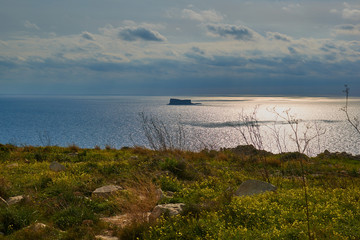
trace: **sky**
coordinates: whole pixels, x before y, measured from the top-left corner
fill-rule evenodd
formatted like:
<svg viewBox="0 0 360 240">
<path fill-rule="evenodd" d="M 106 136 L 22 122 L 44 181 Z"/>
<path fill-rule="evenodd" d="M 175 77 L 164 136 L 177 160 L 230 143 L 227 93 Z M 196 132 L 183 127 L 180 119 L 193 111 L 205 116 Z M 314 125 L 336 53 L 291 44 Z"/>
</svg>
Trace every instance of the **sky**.
<svg viewBox="0 0 360 240">
<path fill-rule="evenodd" d="M 350 87 L 350 95 L 360 96 L 360 1 L 309 0 L 299 1 L 255 0 L 251 1 L 231 0 L 199 0 L 195 1 L 153 0 L 61 0 L 0 0 L 0 94 L 89 94 L 143 95 L 256 95 L 329 96 L 342 96 L 345 83 Z"/>
</svg>

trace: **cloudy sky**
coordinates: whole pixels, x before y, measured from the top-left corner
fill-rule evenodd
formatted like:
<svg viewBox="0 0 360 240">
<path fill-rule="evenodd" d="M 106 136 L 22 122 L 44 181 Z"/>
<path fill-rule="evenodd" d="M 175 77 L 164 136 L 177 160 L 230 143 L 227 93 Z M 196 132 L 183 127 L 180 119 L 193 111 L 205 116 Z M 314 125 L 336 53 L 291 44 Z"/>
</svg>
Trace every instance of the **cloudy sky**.
<svg viewBox="0 0 360 240">
<path fill-rule="evenodd" d="M 348 83 L 352 95 L 360 96 L 360 1 L 309 0 L 299 1 L 256 0 L 252 1 L 230 0 L 199 0 L 195 1 L 149 0 L 65 0 L 61 1 L 45 0 L 0 0 L 0 94 L 107 94 L 146 95 L 207 95 L 217 94 L 334 96 L 342 94 L 343 85 Z"/>
</svg>

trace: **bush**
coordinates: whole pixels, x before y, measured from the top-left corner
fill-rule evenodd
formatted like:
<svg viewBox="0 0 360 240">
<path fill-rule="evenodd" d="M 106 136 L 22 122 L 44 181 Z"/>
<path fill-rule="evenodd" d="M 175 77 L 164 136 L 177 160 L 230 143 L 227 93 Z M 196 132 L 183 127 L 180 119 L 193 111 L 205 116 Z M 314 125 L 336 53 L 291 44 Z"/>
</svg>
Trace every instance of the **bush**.
<svg viewBox="0 0 360 240">
<path fill-rule="evenodd" d="M 161 169 L 169 171 L 174 174 L 177 178 L 184 180 L 192 180 L 196 178 L 196 173 L 194 169 L 190 167 L 190 165 L 184 160 L 178 160 L 175 158 L 167 158 L 159 164 Z"/>
<path fill-rule="evenodd" d="M 84 220 L 89 220 L 96 221 L 98 220 L 94 213 L 88 208 L 84 206 L 78 206 L 72 205 L 67 208 L 60 211 L 54 214 L 52 218 L 57 227 L 58 227 L 62 230 L 65 230 L 72 227 L 76 226 L 81 225 Z"/>
<path fill-rule="evenodd" d="M 160 180 L 161 189 L 165 191 L 169 191 L 174 192 L 180 191 L 182 188 L 181 183 L 175 178 L 168 176 L 164 176 L 166 177 L 161 177 Z"/>
<path fill-rule="evenodd" d="M 0 209 L 0 232 L 2 232 L 6 235 L 10 234 L 15 231 L 27 226 L 34 220 L 36 216 L 34 213 L 35 212 L 33 208 L 28 206 L 21 206 L 1 208 Z"/>
</svg>

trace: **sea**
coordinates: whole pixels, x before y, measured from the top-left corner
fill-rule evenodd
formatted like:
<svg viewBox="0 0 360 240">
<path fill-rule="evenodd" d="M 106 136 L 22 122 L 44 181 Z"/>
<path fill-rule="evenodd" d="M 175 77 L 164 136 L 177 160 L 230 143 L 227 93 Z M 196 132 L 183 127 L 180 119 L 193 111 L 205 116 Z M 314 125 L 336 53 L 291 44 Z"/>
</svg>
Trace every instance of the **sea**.
<svg viewBox="0 0 360 240">
<path fill-rule="evenodd" d="M 360 135 L 348 121 L 344 111 L 345 103 L 345 98 L 305 97 L 277 97 L 227 96 L 206 97 L 202 96 L 179 96 L 178 99 L 189 99 L 198 105 L 168 105 L 171 96 L 49 96 L 1 95 L 0 100 L 0 143 L 21 146 L 46 146 L 50 145 L 67 146 L 74 144 L 82 148 L 109 147 L 118 149 L 133 146 L 152 147 L 151 142 L 157 141 L 156 137 L 149 139 L 149 132 L 155 128 L 164 129 L 163 133 L 174 146 L 187 150 L 198 151 L 205 149 L 210 149 L 230 148 L 246 144 L 253 144 L 263 149 L 274 153 L 288 151 L 301 151 L 309 155 L 315 155 L 326 150 L 333 152 L 347 152 L 356 155 L 360 154 Z M 360 117 L 360 98 L 351 98 L 348 103 L 348 112 L 351 119 Z M 144 117 L 148 120 L 144 123 Z"/>
</svg>

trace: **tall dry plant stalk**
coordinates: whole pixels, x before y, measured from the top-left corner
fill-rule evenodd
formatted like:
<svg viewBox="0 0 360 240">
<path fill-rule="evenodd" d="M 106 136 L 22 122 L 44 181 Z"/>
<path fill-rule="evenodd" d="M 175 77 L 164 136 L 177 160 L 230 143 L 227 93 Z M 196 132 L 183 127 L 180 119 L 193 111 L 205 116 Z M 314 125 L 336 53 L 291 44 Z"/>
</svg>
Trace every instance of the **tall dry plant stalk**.
<svg viewBox="0 0 360 240">
<path fill-rule="evenodd" d="M 326 130 L 322 128 L 318 122 L 313 122 L 307 123 L 296 117 L 295 115 L 291 114 L 291 109 L 287 109 L 280 113 L 274 107 L 271 111 L 277 118 L 286 123 L 286 125 L 290 127 L 290 133 L 287 133 L 284 128 L 282 133 L 280 132 L 282 128 L 277 128 L 275 123 L 273 127 L 269 127 L 272 131 L 274 133 L 275 141 L 277 144 L 279 152 L 283 152 L 283 148 L 288 152 L 288 144 L 286 140 L 286 135 L 288 134 L 289 139 L 295 144 L 296 150 L 297 152 L 309 155 L 311 154 L 311 145 L 316 139 L 318 150 L 319 152 L 321 148 L 321 138 L 326 132 Z"/>
<path fill-rule="evenodd" d="M 346 117 L 346 118 L 348 122 L 355 130 L 359 135 L 360 133 L 360 122 L 358 117 L 350 116 L 350 114 L 348 108 L 349 95 L 350 87 L 349 89 L 348 85 L 345 85 L 345 90 L 343 91 L 345 94 L 346 99 L 345 104 L 345 105 L 341 110 L 345 113 Z"/>
<path fill-rule="evenodd" d="M 266 181 L 270 183 L 270 178 L 267 164 L 267 160 L 264 150 L 264 145 L 262 133 L 260 129 L 260 126 L 259 121 L 257 116 L 258 106 L 256 106 L 253 111 L 249 114 L 245 114 L 243 109 L 239 116 L 241 124 L 235 128 L 239 131 L 241 137 L 246 144 L 247 145 L 253 145 L 256 149 L 261 150 L 259 155 L 260 159 L 263 163 L 263 176 L 265 180 Z"/>
<path fill-rule="evenodd" d="M 316 139 L 317 141 L 318 148 L 320 152 L 321 138 L 326 132 L 317 122 L 301 124 L 303 122 L 290 113 L 290 108 L 280 113 L 274 107 L 271 111 L 275 116 L 275 120 L 272 125 L 265 125 L 270 131 L 274 142 L 275 142 L 279 152 L 282 153 L 289 150 L 287 138 L 291 140 L 295 146 L 297 152 L 310 155 L 310 146 Z M 238 129 L 242 138 L 247 145 L 252 145 L 259 150 L 264 150 L 263 132 L 260 129 L 260 124 L 257 115 L 258 106 L 254 108 L 252 113 L 246 115 L 243 111 L 240 115 L 240 119 L 241 123 Z M 299 159 L 301 170 L 301 177 L 303 185 L 305 204 L 307 227 L 308 238 L 312 240 L 312 236 L 310 224 L 310 213 L 308 199 L 308 188 L 306 178 L 307 175 L 304 164 L 304 158 L 300 156 Z M 267 166 L 266 156 L 262 156 L 262 160 L 264 164 L 264 171 L 267 182 L 270 182 Z M 285 128 L 283 123 L 289 127 L 290 132 L 287 132 Z"/>
<path fill-rule="evenodd" d="M 156 117 L 155 116 L 147 115 L 142 111 L 139 115 L 142 129 L 150 147 L 155 150 L 159 150 L 162 151 L 179 149 L 180 150 L 185 150 L 186 144 L 186 137 L 185 130 L 183 125 L 179 123 L 176 126 L 175 130 L 166 125 L 163 121 Z"/>
</svg>

